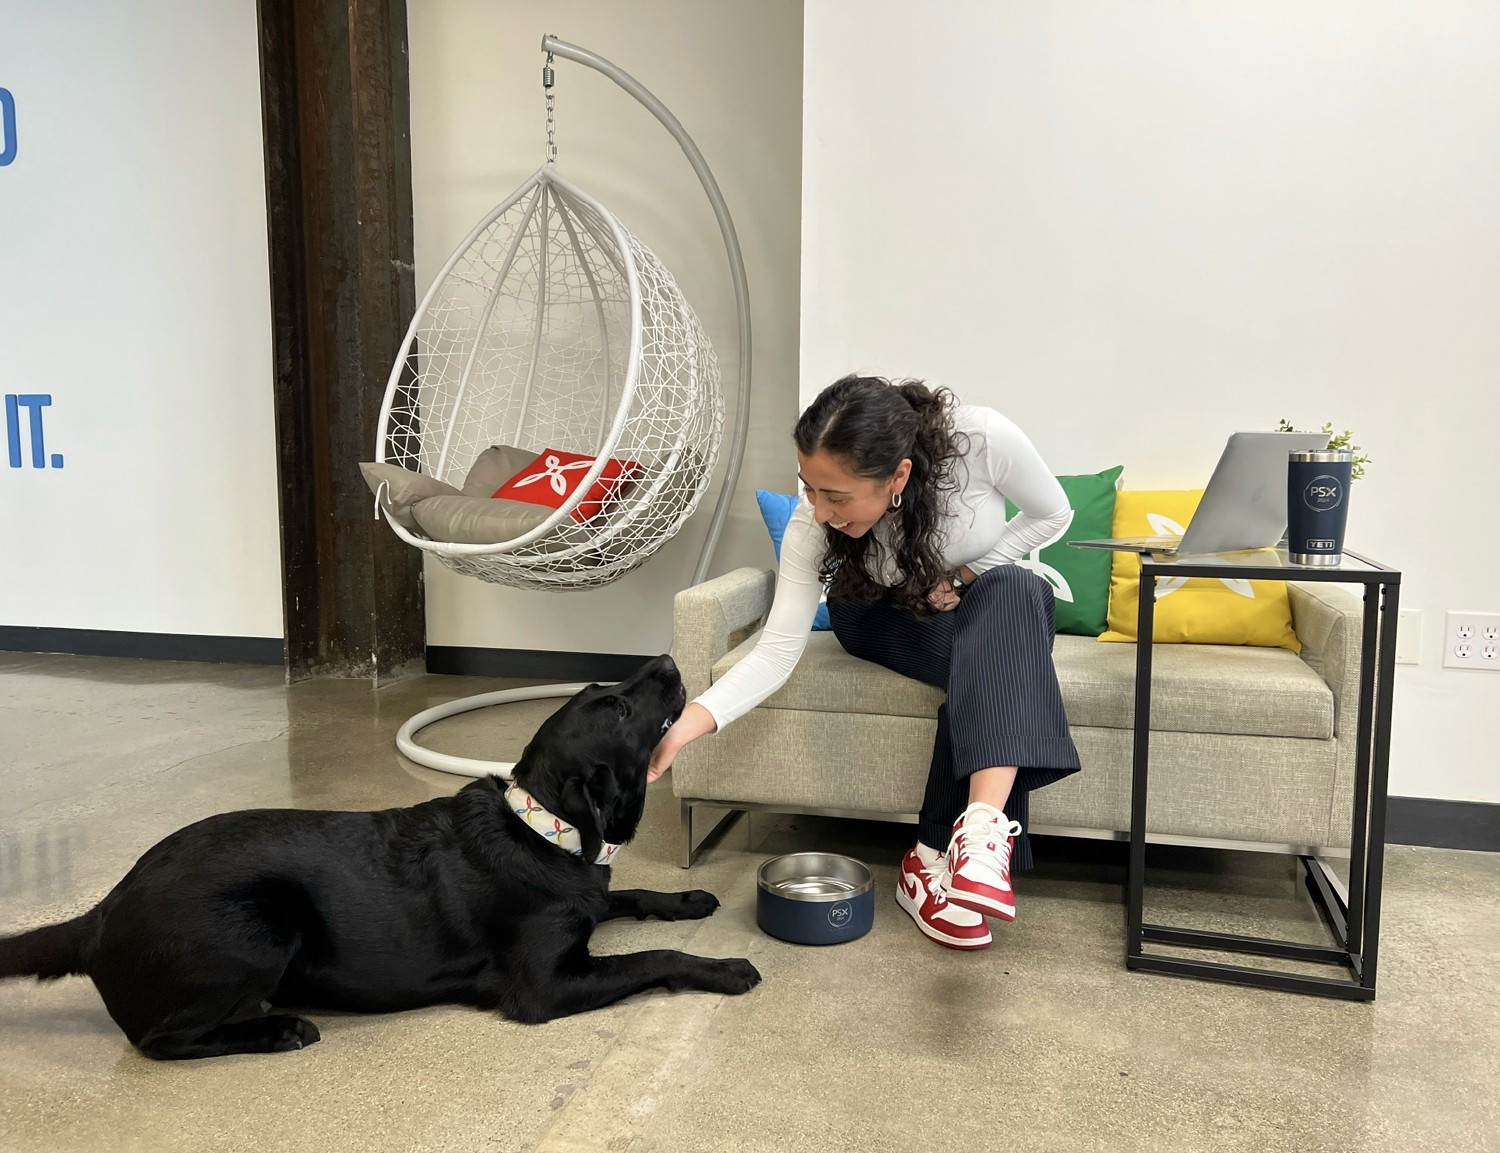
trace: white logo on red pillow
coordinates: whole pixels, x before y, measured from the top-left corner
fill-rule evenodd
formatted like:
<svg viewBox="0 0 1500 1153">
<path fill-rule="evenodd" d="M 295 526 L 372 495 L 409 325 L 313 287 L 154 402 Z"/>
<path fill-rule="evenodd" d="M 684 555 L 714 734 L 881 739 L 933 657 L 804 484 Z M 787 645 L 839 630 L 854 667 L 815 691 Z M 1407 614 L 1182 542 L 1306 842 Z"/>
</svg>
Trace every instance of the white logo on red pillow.
<svg viewBox="0 0 1500 1153">
<path fill-rule="evenodd" d="M 511 478 L 517 489 L 541 481 L 550 482 L 551 489 L 559 496 L 566 497 L 569 487 L 565 473 L 569 471 L 588 471 L 594 460 L 591 458 L 563 464 L 555 454 L 537 458 L 544 463 L 544 471 L 523 476 L 519 479 Z"/>
<path fill-rule="evenodd" d="M 493 493 L 493 498 L 522 501 L 557 509 L 569 498 L 597 458 L 548 448 Z M 638 462 L 610 458 L 606 462 L 595 482 L 570 515 L 577 523 L 583 523 L 598 515 L 606 502 L 640 472 Z"/>
</svg>

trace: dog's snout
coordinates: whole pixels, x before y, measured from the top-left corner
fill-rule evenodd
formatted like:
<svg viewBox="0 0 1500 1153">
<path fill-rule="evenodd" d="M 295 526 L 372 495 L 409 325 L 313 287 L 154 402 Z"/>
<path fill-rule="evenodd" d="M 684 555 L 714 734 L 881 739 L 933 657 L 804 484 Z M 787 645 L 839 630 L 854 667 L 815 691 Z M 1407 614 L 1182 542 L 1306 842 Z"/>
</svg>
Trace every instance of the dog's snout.
<svg viewBox="0 0 1500 1153">
<path fill-rule="evenodd" d="M 619 691 L 627 691 L 651 681 L 663 682 L 669 684 L 681 684 L 680 672 L 671 654 L 662 654 L 647 661 L 619 687 Z"/>
</svg>

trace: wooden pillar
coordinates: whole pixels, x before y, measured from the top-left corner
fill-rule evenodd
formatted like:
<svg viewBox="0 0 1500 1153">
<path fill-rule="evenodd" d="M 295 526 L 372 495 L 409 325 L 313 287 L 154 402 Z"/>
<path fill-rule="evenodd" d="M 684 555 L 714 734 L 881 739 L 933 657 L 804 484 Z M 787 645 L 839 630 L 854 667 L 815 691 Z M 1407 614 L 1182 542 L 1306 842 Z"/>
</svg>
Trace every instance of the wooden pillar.
<svg viewBox="0 0 1500 1153">
<path fill-rule="evenodd" d="M 371 459 L 386 379 L 415 306 L 405 0 L 258 0 L 270 244 L 288 678 L 323 676 L 390 678 L 422 666 L 424 635 L 420 555 L 373 518 L 373 500 L 356 466 Z"/>
</svg>

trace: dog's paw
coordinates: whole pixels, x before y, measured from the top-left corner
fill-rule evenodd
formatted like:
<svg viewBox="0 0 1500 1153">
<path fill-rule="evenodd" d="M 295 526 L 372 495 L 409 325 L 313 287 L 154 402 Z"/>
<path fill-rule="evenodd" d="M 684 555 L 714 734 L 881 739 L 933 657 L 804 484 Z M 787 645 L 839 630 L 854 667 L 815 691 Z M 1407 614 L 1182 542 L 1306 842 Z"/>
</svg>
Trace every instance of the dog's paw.
<svg viewBox="0 0 1500 1153">
<path fill-rule="evenodd" d="M 761 982 L 761 974 L 749 960 L 741 958 L 722 960 L 715 965 L 714 978 L 714 991 L 729 995 L 739 995 L 749 991 Z"/>
<path fill-rule="evenodd" d="M 273 1015 L 263 1018 L 267 1028 L 269 1046 L 268 1051 L 279 1052 L 299 1050 L 320 1041 L 320 1032 L 316 1025 L 303 1018 L 287 1015 Z"/>
<path fill-rule="evenodd" d="M 672 919 L 701 919 L 712 915 L 720 905 L 719 901 L 712 893 L 702 890 L 692 890 L 678 894 L 680 908 Z"/>
</svg>

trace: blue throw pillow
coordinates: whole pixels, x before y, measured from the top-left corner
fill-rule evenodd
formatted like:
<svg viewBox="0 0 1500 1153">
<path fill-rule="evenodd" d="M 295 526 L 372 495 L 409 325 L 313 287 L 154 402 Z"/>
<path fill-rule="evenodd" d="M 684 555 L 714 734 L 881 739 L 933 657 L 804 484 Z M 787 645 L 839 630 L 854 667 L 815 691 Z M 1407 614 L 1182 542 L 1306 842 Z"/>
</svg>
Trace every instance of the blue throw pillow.
<svg viewBox="0 0 1500 1153">
<path fill-rule="evenodd" d="M 764 490 L 756 490 L 756 498 L 762 516 L 770 535 L 778 562 L 783 538 L 788 523 L 800 499 L 795 495 L 787 495 Z M 812 631 L 832 631 L 826 599 L 818 607 L 812 626 Z"/>
</svg>

